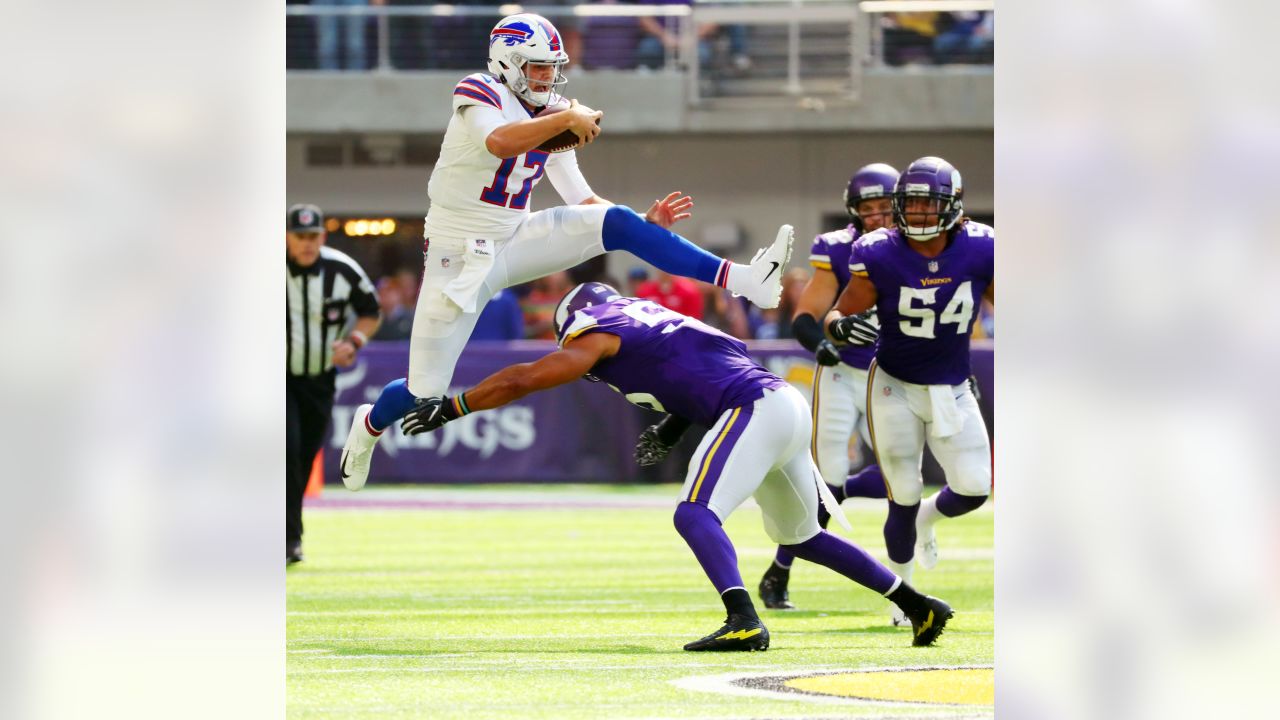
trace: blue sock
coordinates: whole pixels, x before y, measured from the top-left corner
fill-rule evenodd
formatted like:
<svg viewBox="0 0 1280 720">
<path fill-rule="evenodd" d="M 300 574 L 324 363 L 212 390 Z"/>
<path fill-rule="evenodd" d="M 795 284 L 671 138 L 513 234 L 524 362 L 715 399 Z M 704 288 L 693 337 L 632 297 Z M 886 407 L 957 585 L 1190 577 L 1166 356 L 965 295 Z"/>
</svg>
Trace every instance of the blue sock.
<svg viewBox="0 0 1280 720">
<path fill-rule="evenodd" d="M 878 465 L 873 464 L 865 467 L 856 473 L 848 477 L 844 485 L 845 494 L 849 497 L 860 497 L 880 499 L 888 498 L 884 478 Z"/>
<path fill-rule="evenodd" d="M 685 540 L 718 592 L 722 595 L 731 588 L 744 586 L 738 569 L 735 549 L 725 533 L 717 516 L 704 505 L 690 502 L 681 502 L 674 513 L 674 523 L 678 532 Z"/>
<path fill-rule="evenodd" d="M 615 205 L 606 211 L 602 232 L 603 243 L 606 251 L 623 250 L 670 274 L 696 279 L 721 287 L 726 287 L 730 262 L 722 259 L 695 245 L 681 236 L 648 221 L 627 206 Z"/>
<path fill-rule="evenodd" d="M 887 593 L 897 579 L 894 573 L 877 561 L 863 549 L 844 539 L 822 530 L 817 535 L 799 544 L 787 546 L 796 556 L 829 568 L 860 584 L 881 594 Z"/>
<path fill-rule="evenodd" d="M 888 514 L 884 527 L 884 536 L 886 544 L 887 554 L 892 561 L 902 564 L 910 562 L 914 556 L 914 548 L 916 540 L 916 530 L 915 523 L 920 507 L 920 503 L 908 506 L 901 505 L 892 501 L 889 504 Z"/>
<path fill-rule="evenodd" d="M 968 496 L 955 493 L 949 486 L 942 489 L 936 499 L 936 506 L 939 513 L 950 518 L 959 516 L 975 510 L 986 502 L 988 495 L 974 496 Z"/>
<path fill-rule="evenodd" d="M 401 378 L 386 385 L 376 401 L 369 415 L 369 423 L 376 430 L 380 432 L 401 418 L 413 408 L 417 399 L 409 390 L 407 386 L 407 379 Z"/>
</svg>

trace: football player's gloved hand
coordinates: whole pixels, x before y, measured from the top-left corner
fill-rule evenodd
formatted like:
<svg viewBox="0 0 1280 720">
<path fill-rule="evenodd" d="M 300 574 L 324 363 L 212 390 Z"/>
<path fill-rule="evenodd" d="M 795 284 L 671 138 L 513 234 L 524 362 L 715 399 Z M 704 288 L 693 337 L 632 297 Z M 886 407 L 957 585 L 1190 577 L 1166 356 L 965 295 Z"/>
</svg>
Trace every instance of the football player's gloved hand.
<svg viewBox="0 0 1280 720">
<path fill-rule="evenodd" d="M 690 422 L 675 414 L 668 414 L 662 421 L 644 430 L 637 443 L 634 456 L 638 464 L 642 467 L 652 466 L 663 460 L 677 443 L 690 426 Z"/>
<path fill-rule="evenodd" d="M 969 375 L 968 382 L 969 386 L 976 400 L 980 402 L 982 397 L 980 391 L 976 375 Z"/>
<path fill-rule="evenodd" d="M 634 456 L 637 463 L 640 467 L 649 467 L 657 464 L 666 458 L 673 446 L 663 443 L 660 438 L 658 425 L 651 425 L 643 431 L 635 447 Z"/>
<path fill-rule="evenodd" d="M 830 341 L 825 338 L 819 342 L 815 355 L 816 360 L 819 365 L 826 366 L 833 366 L 837 364 L 841 361 L 838 348 Z"/>
<path fill-rule="evenodd" d="M 414 408 L 403 419 L 401 425 L 404 435 L 414 435 L 432 431 L 439 428 L 449 421 L 455 419 L 458 415 L 454 407 L 454 403 L 447 397 L 431 397 L 417 400 Z"/>
<path fill-rule="evenodd" d="M 879 323 L 874 313 L 870 312 L 846 316 L 831 322 L 828 326 L 828 332 L 836 341 L 860 346 L 871 345 L 876 341 L 879 331 Z"/>
</svg>

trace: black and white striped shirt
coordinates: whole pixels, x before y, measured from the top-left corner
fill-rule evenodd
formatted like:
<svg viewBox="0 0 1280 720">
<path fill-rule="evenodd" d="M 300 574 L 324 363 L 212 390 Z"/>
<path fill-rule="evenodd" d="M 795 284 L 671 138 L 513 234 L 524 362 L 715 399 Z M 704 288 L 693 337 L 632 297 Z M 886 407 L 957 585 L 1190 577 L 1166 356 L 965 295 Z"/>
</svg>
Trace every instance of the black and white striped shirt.
<svg viewBox="0 0 1280 720">
<path fill-rule="evenodd" d="M 296 376 L 318 376 L 332 369 L 332 344 L 343 335 L 352 314 L 359 317 L 377 317 L 380 311 L 374 287 L 361 267 L 349 256 L 339 251 L 321 246 L 319 259 L 310 267 L 302 268 L 291 262 L 287 263 L 286 319 L 287 323 L 287 373 Z"/>
</svg>

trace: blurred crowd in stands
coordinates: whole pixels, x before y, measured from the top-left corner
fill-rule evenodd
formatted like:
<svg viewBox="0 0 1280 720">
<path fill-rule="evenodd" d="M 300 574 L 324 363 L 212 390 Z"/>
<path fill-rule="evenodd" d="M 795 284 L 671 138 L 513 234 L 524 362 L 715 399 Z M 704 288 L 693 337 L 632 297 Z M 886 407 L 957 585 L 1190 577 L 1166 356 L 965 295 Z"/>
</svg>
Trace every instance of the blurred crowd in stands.
<svg viewBox="0 0 1280 720">
<path fill-rule="evenodd" d="M 993 56 L 994 17 L 992 12 L 951 12 L 919 11 L 879 13 L 885 63 L 894 66 L 917 64 L 991 64 Z M 676 17 L 567 16 L 551 18 L 561 33 L 573 65 L 581 70 L 659 68 L 676 52 Z M 485 67 L 488 47 L 474 39 L 486 37 L 500 15 L 496 9 L 493 16 L 428 15 L 391 17 L 386 21 L 389 67 L 400 70 L 464 69 L 473 70 Z M 288 16 L 286 30 L 287 68 L 300 70 L 365 71 L 378 65 L 378 33 L 375 19 L 369 16 L 320 15 L 315 17 Z M 744 73 L 754 66 L 751 39 L 763 26 L 703 24 L 697 28 L 699 64 L 724 71 Z M 433 4 L 422 0 L 286 0 L 287 5 L 310 5 L 319 7 L 384 6 L 418 7 Z M 593 5 L 690 5 L 692 0 L 538 0 L 529 7 Z M 494 0 L 452 0 L 451 6 L 497 7 L 503 4 Z"/>
<path fill-rule="evenodd" d="M 553 320 L 556 306 L 565 293 L 579 282 L 598 281 L 610 283 L 625 295 L 646 299 L 699 320 L 737 338 L 747 340 L 783 340 L 792 338 L 791 318 L 812 272 L 806 268 L 793 268 L 784 275 L 782 300 L 778 309 L 764 310 L 709 284 L 636 267 L 629 272 L 625 283 L 594 272 L 563 271 L 501 292 L 484 308 L 471 341 L 555 340 Z M 419 274 L 403 268 L 376 281 L 384 321 L 373 340 L 403 341 L 409 339 L 418 292 Z M 994 318 L 992 308 L 985 302 L 974 330 L 974 338 L 994 337 Z"/>
</svg>

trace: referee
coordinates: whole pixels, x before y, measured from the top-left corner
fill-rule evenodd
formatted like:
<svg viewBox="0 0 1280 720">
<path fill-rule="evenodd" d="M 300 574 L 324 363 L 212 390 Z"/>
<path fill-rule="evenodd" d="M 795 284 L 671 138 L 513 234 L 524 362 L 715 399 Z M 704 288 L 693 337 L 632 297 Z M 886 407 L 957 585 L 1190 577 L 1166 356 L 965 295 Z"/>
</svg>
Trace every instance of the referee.
<svg viewBox="0 0 1280 720">
<path fill-rule="evenodd" d="M 287 565 L 301 561 L 302 511 L 303 497 L 315 455 L 321 446 L 331 415 L 334 396 L 335 368 L 353 365 L 357 352 L 377 330 L 381 320 L 375 289 L 363 269 L 346 254 L 323 246 L 326 238 L 323 215 L 316 205 L 298 204 L 288 209 L 286 237 L 287 255 L 286 337 L 287 347 L 287 484 L 286 539 Z M 345 332 L 351 314 L 356 316 L 353 330 Z"/>
</svg>

